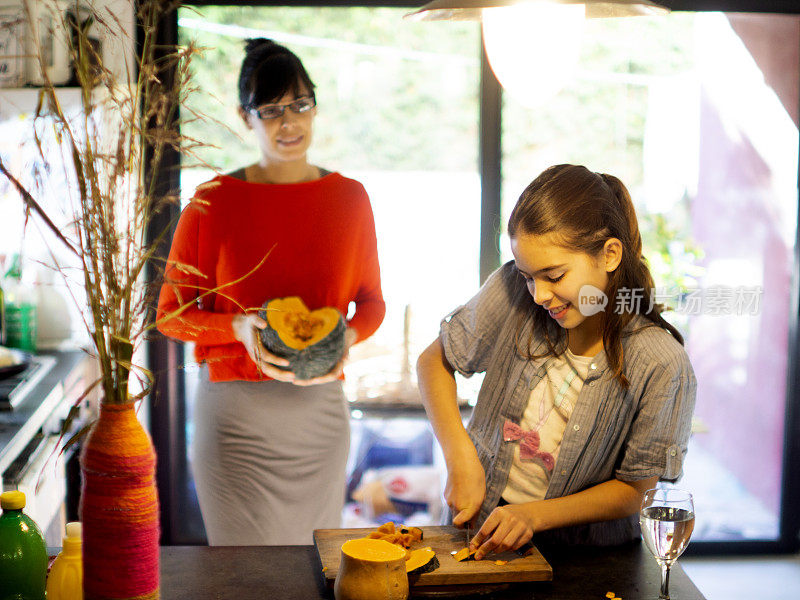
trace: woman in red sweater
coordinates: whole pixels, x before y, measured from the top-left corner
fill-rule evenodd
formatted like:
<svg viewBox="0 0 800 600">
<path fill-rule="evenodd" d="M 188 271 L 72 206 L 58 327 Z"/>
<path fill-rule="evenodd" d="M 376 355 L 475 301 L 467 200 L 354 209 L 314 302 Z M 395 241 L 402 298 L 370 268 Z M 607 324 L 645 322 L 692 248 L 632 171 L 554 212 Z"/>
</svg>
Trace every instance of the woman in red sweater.
<svg viewBox="0 0 800 600">
<path fill-rule="evenodd" d="M 158 308 L 159 329 L 170 337 L 195 343 L 195 358 L 202 364 L 195 404 L 192 467 L 210 545 L 283 545 L 312 543 L 313 529 L 338 527 L 345 494 L 345 469 L 349 446 L 349 415 L 341 384 L 342 362 L 328 374 L 308 381 L 297 381 L 292 373 L 279 368 L 289 362 L 269 353 L 259 342 L 258 333 L 266 324 L 255 312 L 268 299 L 298 295 L 311 310 L 331 305 L 346 315 L 351 302 L 356 309 L 346 325 L 346 347 L 371 335 L 379 327 L 384 315 L 373 215 L 367 194 L 360 183 L 308 163 L 307 156 L 316 109 L 314 86 L 300 60 L 291 51 L 267 39 L 248 40 L 239 79 L 240 116 L 255 136 L 262 155 L 259 162 L 199 186 L 192 202 L 183 211 L 174 234 Z"/>
</svg>

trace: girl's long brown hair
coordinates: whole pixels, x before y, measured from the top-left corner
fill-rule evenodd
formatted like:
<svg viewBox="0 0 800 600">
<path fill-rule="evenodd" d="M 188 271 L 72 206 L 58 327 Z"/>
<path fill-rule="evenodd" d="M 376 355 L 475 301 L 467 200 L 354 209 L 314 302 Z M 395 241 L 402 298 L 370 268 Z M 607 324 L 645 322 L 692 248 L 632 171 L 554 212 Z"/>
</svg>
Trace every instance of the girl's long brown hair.
<svg viewBox="0 0 800 600">
<path fill-rule="evenodd" d="M 594 258 L 600 255 L 607 240 L 615 238 L 621 242 L 623 250 L 620 264 L 609 276 L 609 283 L 605 292 L 609 299 L 604 315 L 603 344 L 607 359 L 615 377 L 625 389 L 630 384 L 624 372 L 624 360 L 621 340 L 625 329 L 635 314 L 629 310 L 615 311 L 615 300 L 622 289 L 641 291 L 641 301 L 632 303 L 635 311 L 671 333 L 683 345 L 683 338 L 676 328 L 666 321 L 661 314 L 663 307 L 654 303 L 652 297 L 654 282 L 645 258 L 642 254 L 642 242 L 635 210 L 629 192 L 621 181 L 612 175 L 595 173 L 582 166 L 563 164 L 550 167 L 538 176 L 522 193 L 509 218 L 508 231 L 510 237 L 527 234 L 539 235 L 556 234 L 563 246 L 571 250 L 588 254 Z M 551 354 L 558 355 L 565 351 L 567 339 L 565 330 L 553 322 L 543 307 L 531 302 L 534 329 L 543 332 L 548 352 L 535 356 L 530 353 L 533 331 L 529 331 L 526 354 L 530 358 L 537 358 Z M 519 346 L 523 331 L 520 327 L 517 333 L 517 342 Z"/>
</svg>

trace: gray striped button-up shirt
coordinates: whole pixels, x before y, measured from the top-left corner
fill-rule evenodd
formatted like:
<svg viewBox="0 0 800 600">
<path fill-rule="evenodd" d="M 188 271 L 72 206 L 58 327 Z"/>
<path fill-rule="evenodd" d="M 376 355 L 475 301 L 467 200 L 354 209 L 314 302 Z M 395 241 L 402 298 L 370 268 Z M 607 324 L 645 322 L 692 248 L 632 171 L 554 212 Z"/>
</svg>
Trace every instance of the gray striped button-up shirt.
<svg viewBox="0 0 800 600">
<path fill-rule="evenodd" d="M 569 495 L 611 479 L 634 481 L 657 476 L 665 480 L 677 480 L 681 475 L 695 401 L 696 381 L 686 351 L 669 332 L 637 314 L 622 339 L 625 373 L 631 384 L 627 390 L 616 381 L 603 351 L 595 357 L 566 428 L 545 498 Z M 467 429 L 486 473 L 486 496 L 478 517 L 481 524 L 496 506 L 505 487 L 513 456 L 514 443 L 503 442 L 502 427 L 506 418 L 519 424 L 532 390 L 545 373 L 548 357 L 530 360 L 517 349 L 516 330 L 532 331 L 532 298 L 512 261 L 493 273 L 475 297 L 442 320 L 440 338 L 449 364 L 465 377 L 481 371 L 486 373 Z M 627 518 L 560 529 L 536 535 L 536 539 L 573 543 L 610 544 L 621 543 L 639 537 L 638 515 Z M 542 338 L 534 335 L 531 355 L 541 354 L 546 347 Z"/>
</svg>

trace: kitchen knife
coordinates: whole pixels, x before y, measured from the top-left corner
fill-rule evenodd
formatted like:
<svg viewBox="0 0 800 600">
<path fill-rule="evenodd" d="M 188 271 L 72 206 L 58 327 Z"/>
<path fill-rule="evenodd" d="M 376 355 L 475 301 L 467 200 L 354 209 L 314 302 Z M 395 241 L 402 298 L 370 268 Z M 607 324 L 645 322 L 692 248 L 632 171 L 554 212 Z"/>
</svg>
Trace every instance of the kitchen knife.
<svg viewBox="0 0 800 600">
<path fill-rule="evenodd" d="M 520 556 L 523 557 L 527 556 L 532 550 L 534 548 L 534 544 L 530 541 L 524 544 L 514 552 Z"/>
</svg>

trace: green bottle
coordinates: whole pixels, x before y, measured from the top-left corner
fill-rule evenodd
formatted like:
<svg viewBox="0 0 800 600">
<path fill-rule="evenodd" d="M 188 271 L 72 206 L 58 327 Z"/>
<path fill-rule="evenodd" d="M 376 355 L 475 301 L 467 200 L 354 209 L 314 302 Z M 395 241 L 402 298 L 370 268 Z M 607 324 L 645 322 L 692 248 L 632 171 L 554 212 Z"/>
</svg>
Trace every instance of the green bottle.
<svg viewBox="0 0 800 600">
<path fill-rule="evenodd" d="M 21 511 L 26 505 L 25 494 L 17 490 L 0 493 L 0 505 L 3 511 L 0 515 L 0 600 L 45 600 L 47 565 L 48 559 L 44 540 L 41 532 L 35 522 Z"/>
<path fill-rule="evenodd" d="M 5 346 L 33 353 L 36 349 L 37 333 L 36 329 L 37 317 L 36 313 L 35 292 L 22 278 L 22 260 L 20 254 L 14 254 L 11 259 L 11 264 L 5 275 L 5 279 L 3 283 L 5 307 Z"/>
<path fill-rule="evenodd" d="M 0 284 L 0 346 L 4 346 L 6 343 L 6 336 L 5 313 L 5 307 L 3 290 Z"/>
</svg>

